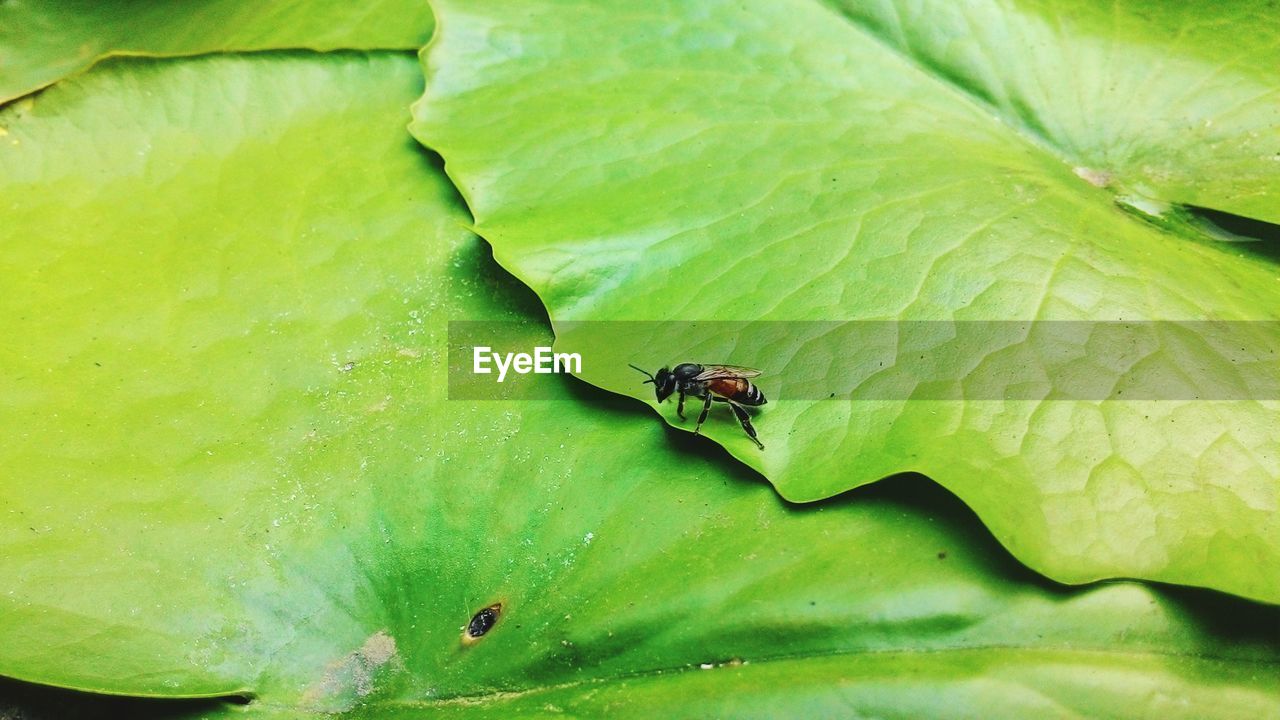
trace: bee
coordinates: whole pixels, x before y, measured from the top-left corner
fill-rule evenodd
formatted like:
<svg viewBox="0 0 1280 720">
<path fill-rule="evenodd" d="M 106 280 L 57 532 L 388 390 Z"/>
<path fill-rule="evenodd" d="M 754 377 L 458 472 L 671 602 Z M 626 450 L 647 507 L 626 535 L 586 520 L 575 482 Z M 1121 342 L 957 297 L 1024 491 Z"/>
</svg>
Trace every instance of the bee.
<svg viewBox="0 0 1280 720">
<path fill-rule="evenodd" d="M 766 404 L 767 400 L 758 387 L 751 383 L 749 379 L 761 375 L 761 370 L 731 365 L 703 365 L 692 363 L 681 363 L 672 368 L 664 367 L 652 374 L 634 365 L 629 366 L 648 377 L 644 384 L 655 384 L 655 393 L 659 403 L 663 402 L 674 393 L 678 394 L 677 413 L 681 420 L 685 420 L 684 409 L 686 395 L 703 399 L 703 407 L 697 421 L 694 434 L 698 434 L 701 426 L 706 419 L 713 402 L 722 402 L 729 405 L 749 438 L 763 451 L 764 445 L 759 441 L 746 407 L 757 407 Z"/>
</svg>

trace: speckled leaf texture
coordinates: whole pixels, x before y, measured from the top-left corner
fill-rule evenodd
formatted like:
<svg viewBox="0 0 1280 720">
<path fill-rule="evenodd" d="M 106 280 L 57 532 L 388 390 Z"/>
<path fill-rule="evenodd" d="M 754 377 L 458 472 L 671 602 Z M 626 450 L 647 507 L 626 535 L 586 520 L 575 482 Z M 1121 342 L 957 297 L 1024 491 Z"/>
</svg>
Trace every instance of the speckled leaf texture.
<svg viewBox="0 0 1280 720">
<path fill-rule="evenodd" d="M 1275 222 L 1280 222 L 1280 24 L 1270 3 L 1038 2 L 652 2 L 438 2 L 439 33 L 424 53 L 428 84 L 413 131 L 440 154 L 499 262 L 535 290 L 550 312 L 559 348 L 584 354 L 581 378 L 656 405 L 669 423 L 690 431 L 626 363 L 724 362 L 762 368 L 761 387 L 773 398 L 755 422 L 768 449 L 758 452 L 726 412 L 702 429 L 794 501 L 815 501 L 905 470 L 923 472 L 963 498 L 1019 560 L 1061 582 L 1133 577 L 1212 588 L 1270 602 L 1280 602 L 1280 404 L 1274 394 L 1280 285 Z M 829 378 L 832 359 L 862 351 L 812 334 L 777 332 L 766 342 L 743 341 L 749 323 L 824 321 L 1008 321 L 1228 321 L 1258 349 L 1252 368 L 1269 381 L 1217 396 L 1200 385 L 1239 380 L 1234 350 L 1155 329 L 1142 345 L 1119 346 L 1097 331 L 1061 343 L 1066 373 L 1114 383 L 1113 396 L 980 397 L 971 401 L 858 396 L 862 386 L 832 387 L 832 399 L 787 396 L 788 382 Z M 1016 376 L 1021 355 L 993 353 L 979 364 L 942 368 L 933 384 L 963 388 L 982 377 Z M 1124 400 L 1125 382 L 1190 367 L 1185 394 Z M 928 361 L 943 342 L 891 348 L 890 367 Z M 1255 238 L 1211 226 L 1206 207 L 1260 230 Z"/>
<path fill-rule="evenodd" d="M 417 49 L 430 37 L 434 22 L 426 3 L 420 0 L 375 0 L 362 2 L 279 0 L 184 0 L 180 3 L 139 0 L 8 0 L 0 3 L 0 102 L 11 100 L 81 71 L 107 56 L 181 56 L 230 51 L 257 51 L 287 49 L 332 50 Z"/>
<path fill-rule="evenodd" d="M 552 379 L 549 400 L 446 400 L 446 320 L 460 319 L 522 322 L 530 345 L 551 340 L 536 300 L 496 267 L 439 166 L 404 130 L 422 78 L 412 55 L 335 53 L 109 63 L 0 113 L 4 224 L 0 228 L 0 332 L 11 341 L 0 347 L 0 674 L 96 692 L 174 697 L 240 695 L 251 702 L 196 705 L 192 717 L 940 717 L 1262 717 L 1280 713 L 1280 644 L 1257 630 L 1280 622 L 1276 609 L 1214 594 L 1120 582 L 1071 591 L 1044 581 L 1015 563 L 957 500 L 920 477 L 802 508 L 788 504 L 736 462 L 709 458 L 627 402 L 567 378 Z M 488 634 L 466 645 L 461 633 L 475 612 L 498 602 L 502 613 Z"/>
</svg>

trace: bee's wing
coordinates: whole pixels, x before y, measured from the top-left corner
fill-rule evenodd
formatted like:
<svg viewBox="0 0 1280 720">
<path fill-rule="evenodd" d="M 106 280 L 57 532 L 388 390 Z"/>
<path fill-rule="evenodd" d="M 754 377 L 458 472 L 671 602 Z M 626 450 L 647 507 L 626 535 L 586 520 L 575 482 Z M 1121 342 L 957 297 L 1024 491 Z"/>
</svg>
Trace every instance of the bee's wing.
<svg viewBox="0 0 1280 720">
<path fill-rule="evenodd" d="M 704 371 L 692 379 L 696 381 L 705 381 L 719 379 L 753 378 L 763 374 L 760 370 L 746 367 L 729 365 L 703 365 Z"/>
</svg>

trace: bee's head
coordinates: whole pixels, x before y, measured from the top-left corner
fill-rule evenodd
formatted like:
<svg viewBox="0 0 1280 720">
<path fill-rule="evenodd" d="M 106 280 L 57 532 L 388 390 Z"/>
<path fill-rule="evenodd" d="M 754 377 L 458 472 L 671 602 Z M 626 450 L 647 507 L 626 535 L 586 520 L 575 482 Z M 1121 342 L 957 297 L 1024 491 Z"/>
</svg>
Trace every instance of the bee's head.
<svg viewBox="0 0 1280 720">
<path fill-rule="evenodd" d="M 659 403 L 663 402 L 675 392 L 677 382 L 676 377 L 669 368 L 665 367 L 661 368 L 655 375 L 649 373 L 634 365 L 629 366 L 650 378 L 643 383 L 651 383 L 655 385 L 655 394 Z"/>
</svg>

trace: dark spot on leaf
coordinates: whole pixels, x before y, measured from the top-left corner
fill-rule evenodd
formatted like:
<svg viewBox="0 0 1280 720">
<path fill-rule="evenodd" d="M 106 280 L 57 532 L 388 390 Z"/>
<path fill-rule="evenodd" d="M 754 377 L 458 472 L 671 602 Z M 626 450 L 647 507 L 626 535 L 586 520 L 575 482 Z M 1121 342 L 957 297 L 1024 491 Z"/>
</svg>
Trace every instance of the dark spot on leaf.
<svg viewBox="0 0 1280 720">
<path fill-rule="evenodd" d="M 937 553 L 937 558 L 941 560 L 947 558 L 947 552 L 945 551 L 941 551 Z"/>
<path fill-rule="evenodd" d="M 474 615 L 468 624 L 464 636 L 464 643 L 473 642 L 488 633 L 498 621 L 502 608 L 501 603 L 496 603 L 481 610 Z"/>
</svg>

